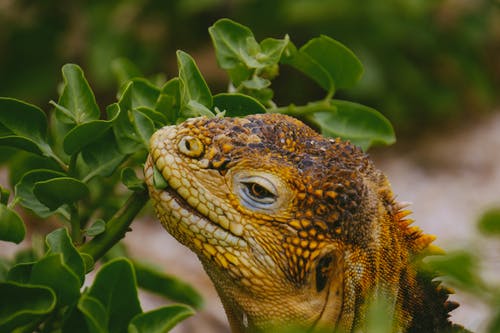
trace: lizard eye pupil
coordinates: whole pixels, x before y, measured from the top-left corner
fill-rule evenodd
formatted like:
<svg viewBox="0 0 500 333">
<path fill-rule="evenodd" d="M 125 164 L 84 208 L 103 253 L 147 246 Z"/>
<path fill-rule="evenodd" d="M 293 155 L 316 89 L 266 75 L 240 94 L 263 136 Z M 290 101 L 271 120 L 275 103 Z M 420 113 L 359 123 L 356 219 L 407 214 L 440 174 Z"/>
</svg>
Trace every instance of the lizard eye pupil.
<svg viewBox="0 0 500 333">
<path fill-rule="evenodd" d="M 245 183 L 246 188 L 247 186 L 248 194 L 255 198 L 260 200 L 269 199 L 273 199 L 276 197 L 272 192 L 268 190 L 263 186 L 259 184 L 255 183 Z"/>
</svg>

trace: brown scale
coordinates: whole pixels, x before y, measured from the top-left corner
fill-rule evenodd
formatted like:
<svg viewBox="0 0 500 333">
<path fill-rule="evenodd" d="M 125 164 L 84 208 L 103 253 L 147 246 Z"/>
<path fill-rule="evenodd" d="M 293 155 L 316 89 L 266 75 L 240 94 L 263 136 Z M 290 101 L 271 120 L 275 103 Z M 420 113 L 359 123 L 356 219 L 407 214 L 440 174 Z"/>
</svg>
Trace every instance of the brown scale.
<svg viewBox="0 0 500 333">
<path fill-rule="evenodd" d="M 294 220 L 289 224 L 297 230 L 296 236 L 289 236 L 284 239 L 283 246 L 286 256 L 290 260 L 289 269 L 289 276 L 291 280 L 298 284 L 305 283 L 305 277 L 315 259 L 319 256 L 321 249 L 325 246 L 327 227 L 322 221 L 312 221 L 304 219 L 300 220 Z"/>
<path fill-rule="evenodd" d="M 286 253 L 290 261 L 290 278 L 298 284 L 304 283 L 306 274 L 319 254 L 319 250 L 324 246 L 325 242 L 332 238 L 344 238 L 348 236 L 347 232 L 350 228 L 358 206 L 358 201 L 362 197 L 357 189 L 361 187 L 349 177 L 341 186 L 333 187 L 334 181 L 324 183 L 329 187 L 322 189 L 317 181 L 312 184 L 304 184 L 306 192 L 297 196 L 298 206 L 297 218 L 289 222 L 290 226 L 297 230 L 297 237 L 286 239 Z M 357 241 L 354 237 L 355 233 L 349 232 L 353 242 Z M 354 190 L 348 186 L 355 186 Z"/>
</svg>

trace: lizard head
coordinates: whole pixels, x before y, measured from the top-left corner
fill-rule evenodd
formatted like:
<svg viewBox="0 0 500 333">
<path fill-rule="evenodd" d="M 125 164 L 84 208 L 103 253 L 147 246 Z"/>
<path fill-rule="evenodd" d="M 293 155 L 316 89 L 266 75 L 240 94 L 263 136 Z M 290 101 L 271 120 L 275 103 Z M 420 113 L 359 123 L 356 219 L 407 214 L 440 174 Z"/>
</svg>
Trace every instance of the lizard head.
<svg viewBox="0 0 500 333">
<path fill-rule="evenodd" d="M 345 273 L 346 253 L 357 258 L 359 264 L 367 259 L 348 244 L 370 241 L 371 237 L 358 237 L 374 233 L 370 218 L 379 203 L 368 200 L 369 181 L 380 181 L 370 162 L 362 152 L 352 145 L 338 140 L 324 138 L 298 120 L 283 115 L 267 114 L 238 118 L 195 118 L 176 126 L 166 126 L 153 135 L 150 142 L 150 155 L 146 164 L 145 174 L 153 202 L 160 220 L 169 233 L 197 254 L 216 287 L 235 332 L 257 332 L 273 326 L 294 325 L 311 328 L 332 325 L 340 320 L 348 281 Z M 169 185 L 159 189 L 154 183 L 155 168 Z M 362 274 L 362 266 L 350 265 L 351 272 Z M 365 174 L 373 174 L 372 180 L 362 180 Z M 351 289 L 359 287 L 351 281 Z"/>
</svg>

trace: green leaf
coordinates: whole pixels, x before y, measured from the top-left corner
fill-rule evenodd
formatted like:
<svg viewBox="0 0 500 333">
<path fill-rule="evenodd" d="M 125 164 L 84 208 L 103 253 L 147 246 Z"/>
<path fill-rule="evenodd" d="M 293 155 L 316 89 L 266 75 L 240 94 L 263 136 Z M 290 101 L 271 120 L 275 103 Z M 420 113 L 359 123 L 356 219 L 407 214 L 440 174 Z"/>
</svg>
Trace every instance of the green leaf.
<svg viewBox="0 0 500 333">
<path fill-rule="evenodd" d="M 288 35 L 283 39 L 279 39 L 269 38 L 265 39 L 260 43 L 261 51 L 257 56 L 258 61 L 262 64 L 266 66 L 272 66 L 279 63 L 283 53 L 287 47 L 289 43 L 289 39 Z"/>
<path fill-rule="evenodd" d="M 156 189 L 160 190 L 164 189 L 168 187 L 168 183 L 167 182 L 161 173 L 157 168 L 156 166 L 153 166 L 153 184 Z"/>
<path fill-rule="evenodd" d="M 272 89 L 268 88 L 263 88 L 265 89 L 255 90 L 243 90 L 244 92 L 245 93 L 254 98 L 258 100 L 261 104 L 265 105 L 269 105 L 274 95 L 274 93 Z M 272 102 L 271 105 L 272 107 Z"/>
<path fill-rule="evenodd" d="M 35 322 L 45 315 L 50 313 L 54 308 L 56 304 L 56 297 L 53 291 L 47 287 L 28 285 L 24 285 L 13 282 L 0 282 L 0 308 L 0 332 L 13 332 L 16 328 L 21 327 L 27 324 Z"/>
<path fill-rule="evenodd" d="M 131 96 L 134 82 L 130 82 L 126 87 L 119 101 L 119 108 L 109 108 L 106 110 L 108 117 L 114 117 L 119 111 L 119 115 L 112 127 L 114 135 L 118 147 L 121 153 L 125 155 L 133 153 L 141 148 L 141 143 L 137 133 L 136 132 L 133 124 L 130 119 L 129 114 L 132 107 L 132 100 Z"/>
<path fill-rule="evenodd" d="M 54 253 L 61 254 L 64 264 L 73 271 L 80 280 L 80 286 L 84 281 L 85 269 L 84 262 L 80 254 L 73 244 L 71 239 L 66 228 L 60 228 L 55 230 L 46 236 L 47 251 L 47 255 Z"/>
<path fill-rule="evenodd" d="M 33 246 L 24 249 L 18 250 L 15 254 L 14 263 L 32 263 L 37 260 L 38 260 L 40 256 L 44 254 L 45 250 L 45 246 L 42 234 L 34 233 L 31 237 L 31 245 Z"/>
<path fill-rule="evenodd" d="M 138 128 L 144 128 L 134 123 L 136 117 L 132 114 L 133 110 L 142 107 L 146 107 L 152 109 L 156 104 L 160 91 L 146 80 L 134 79 L 126 87 L 118 103 L 119 108 L 107 108 L 108 118 L 114 118 L 117 112 L 120 113 L 113 125 L 113 131 L 120 151 L 124 154 L 132 154 L 139 150 L 144 148 L 142 133 L 138 133 Z"/>
<path fill-rule="evenodd" d="M 101 176 L 106 177 L 112 174 L 127 156 L 121 152 L 119 148 L 115 137 L 113 131 L 109 130 L 101 137 L 100 140 L 86 146 L 82 151 L 82 156 L 89 169 L 87 176 L 85 178 L 85 182 L 91 179 L 95 176 Z M 103 141 L 107 144 L 102 144 Z"/>
<path fill-rule="evenodd" d="M 202 106 L 209 110 L 212 106 L 212 95 L 205 81 L 191 56 L 184 52 L 179 50 L 177 53 L 177 58 L 179 70 L 179 83 L 180 93 L 181 109 L 193 104 L 193 102 Z"/>
<path fill-rule="evenodd" d="M 50 209 L 39 200 L 35 195 L 33 191 L 35 183 L 55 178 L 64 177 L 64 173 L 46 169 L 38 169 L 26 173 L 16 185 L 15 188 L 15 199 L 23 206 L 31 210 L 40 217 L 45 218 L 55 213 Z"/>
<path fill-rule="evenodd" d="M 255 69 L 251 69 L 246 67 L 244 64 L 240 64 L 240 65 L 228 70 L 227 71 L 229 75 L 231 82 L 235 87 L 239 87 L 242 83 L 243 82 L 248 81 L 253 75 L 255 71 Z"/>
<path fill-rule="evenodd" d="M 62 67 L 62 73 L 64 81 L 64 86 L 61 95 L 57 104 L 55 105 L 59 119 L 66 123 L 77 124 L 82 124 L 94 120 L 98 120 L 100 116 L 100 112 L 93 93 L 89 85 L 84 76 L 82 69 L 78 66 L 74 64 L 67 64 Z"/>
<path fill-rule="evenodd" d="M 332 78 L 336 89 L 345 88 L 349 88 L 355 85 L 359 80 L 363 73 L 363 67 L 360 61 L 351 50 L 339 42 L 327 36 L 322 35 L 322 36 L 312 39 L 299 50 L 306 54 L 321 66 Z"/>
<path fill-rule="evenodd" d="M 58 115 L 56 111 L 50 113 L 49 123 L 50 131 L 49 130 L 51 145 L 62 161 L 63 163 L 58 164 L 68 164 L 70 160 L 70 156 L 69 156 L 64 152 L 63 143 L 64 139 L 69 131 L 74 127 L 75 127 L 75 123 L 66 123 L 60 120 Z"/>
<path fill-rule="evenodd" d="M 36 182 L 33 191 L 38 200 L 52 210 L 54 210 L 65 204 L 72 204 L 75 202 L 88 196 L 89 192 L 87 185 L 77 179 L 68 177 L 61 177 L 57 178 L 53 178 L 48 180 Z"/>
<path fill-rule="evenodd" d="M 6 146 L 1 146 L 0 144 L 0 164 L 5 164 L 7 163 L 14 157 L 18 154 L 18 152 L 14 147 Z"/>
<path fill-rule="evenodd" d="M 371 301 L 368 305 L 366 313 L 366 326 L 367 324 L 366 332 L 375 333 L 384 333 L 391 332 L 393 325 L 393 320 L 394 304 L 382 293 L 378 293 Z"/>
<path fill-rule="evenodd" d="M 99 219 L 95 221 L 85 232 L 86 235 L 92 237 L 96 236 L 102 233 L 106 230 L 106 223 L 104 220 L 100 219 Z"/>
<path fill-rule="evenodd" d="M 145 149 L 149 149 L 149 140 L 155 131 L 154 122 L 145 114 L 137 110 L 133 110 L 132 113 L 134 121 L 133 123 L 136 131 Z"/>
<path fill-rule="evenodd" d="M 197 101 L 191 100 L 185 105 L 182 111 L 182 116 L 189 118 L 189 117 L 193 117 L 204 116 L 209 118 L 213 118 L 215 116 L 213 112 L 208 108 L 202 104 L 198 103 Z"/>
<path fill-rule="evenodd" d="M 165 297 L 170 300 L 187 304 L 197 309 L 201 307 L 203 303 L 203 300 L 200 294 L 192 287 L 188 284 L 174 277 L 167 275 L 156 269 L 142 263 L 134 262 L 134 266 L 136 271 L 138 283 L 140 287 Z"/>
<path fill-rule="evenodd" d="M 0 240 L 12 242 L 18 244 L 23 240 L 25 236 L 26 230 L 24 223 L 20 216 L 13 210 L 9 208 L 4 204 L 0 204 Z"/>
<path fill-rule="evenodd" d="M 470 253 L 461 251 L 459 252 L 448 253 L 442 256 L 433 256 L 428 259 L 428 263 L 432 269 L 436 271 L 440 274 L 450 278 L 462 288 L 466 290 L 471 290 L 475 291 L 483 285 L 482 281 L 476 273 L 478 269 L 477 265 L 478 261 Z"/>
<path fill-rule="evenodd" d="M 102 137 L 112 125 L 119 115 L 120 111 L 118 104 L 114 103 L 111 107 L 117 108 L 117 111 L 111 119 L 107 120 L 94 120 L 76 126 L 69 131 L 64 138 L 63 145 L 64 150 L 68 155 L 72 155 L 80 151 L 88 145 L 97 141 L 102 145 Z"/>
<path fill-rule="evenodd" d="M 88 331 L 91 333 L 107 333 L 108 319 L 106 309 L 102 303 L 97 299 L 86 294 L 80 298 L 77 306 L 83 315 L 87 324 Z"/>
<path fill-rule="evenodd" d="M 113 260 L 103 265 L 97 274 L 95 280 L 88 293 L 88 296 L 92 297 L 99 301 L 103 305 L 106 310 L 106 316 L 108 319 L 108 326 L 107 328 L 110 333 L 121 332 L 125 332 L 131 319 L 137 314 L 142 312 L 137 295 L 136 282 L 134 271 L 131 262 L 122 258 Z"/>
<path fill-rule="evenodd" d="M 8 272 L 7 277 L 7 281 L 15 282 L 23 284 L 28 284 L 30 280 L 31 276 L 32 269 L 35 263 L 33 262 L 22 262 L 24 263 L 19 263 L 13 266 Z"/>
<path fill-rule="evenodd" d="M 46 169 L 56 171 L 62 171 L 60 165 L 53 160 L 49 158 L 45 157 L 22 151 L 16 153 L 8 162 L 9 170 L 9 184 L 15 184 L 19 183 L 23 176 L 27 173 L 33 170 L 42 169 Z M 14 197 L 15 201 L 18 199 Z"/>
<path fill-rule="evenodd" d="M 35 106 L 15 99 L 7 98 L 0 98 L 0 145 L 6 145 L 11 146 L 37 154 L 47 156 L 52 156 L 52 152 L 47 142 L 47 119 L 45 114 L 42 110 Z"/>
<path fill-rule="evenodd" d="M 332 106 L 325 108 L 325 111 L 314 113 L 313 118 L 320 127 L 323 135 L 333 137 L 340 137 L 347 140 L 361 147 L 365 150 L 375 144 L 391 144 L 395 142 L 395 136 L 394 131 L 390 123 L 384 116 L 374 109 L 355 103 L 337 100 L 331 100 Z"/>
<path fill-rule="evenodd" d="M 299 50 L 290 42 L 285 52 L 284 56 L 281 60 L 282 63 L 289 65 L 297 69 L 309 77 L 317 83 L 325 90 L 333 94 L 335 90 L 335 86 L 332 78 L 328 72 L 316 61 L 307 54 Z"/>
<path fill-rule="evenodd" d="M 155 106 L 155 109 L 166 117 L 167 122 L 162 125 L 174 124 L 178 118 L 180 113 L 181 102 L 180 93 L 180 82 L 179 78 L 175 77 L 164 84 L 161 89 L 161 93 Z"/>
<path fill-rule="evenodd" d="M 217 60 L 220 67 L 228 71 L 232 82 L 238 88 L 241 83 L 249 80 L 257 74 L 267 79 L 272 79 L 278 74 L 277 65 L 289 42 L 289 37 L 287 36 L 283 39 L 277 39 L 269 38 L 264 40 L 258 44 L 251 30 L 247 27 L 228 19 L 220 19 L 209 30 L 210 35 L 215 48 Z"/>
<path fill-rule="evenodd" d="M 154 128 L 157 129 L 164 126 L 168 121 L 167 117 L 162 113 L 154 109 L 152 109 L 148 107 L 138 107 L 134 110 L 141 113 L 152 120 L 155 125 Z M 155 107 L 157 107 L 157 103 Z"/>
<path fill-rule="evenodd" d="M 134 317 L 128 328 L 128 333 L 162 333 L 167 332 L 178 323 L 194 314 L 194 311 L 189 307 L 181 305 L 173 305 L 164 307 L 140 314 Z"/>
<path fill-rule="evenodd" d="M 127 167 L 121 170 L 121 180 L 125 186 L 129 189 L 133 191 L 138 191 L 143 190 L 145 189 L 144 182 L 142 179 L 138 178 L 135 172 L 135 170 L 129 167 Z"/>
<path fill-rule="evenodd" d="M 500 332 L 500 311 L 498 307 L 497 307 L 494 313 L 490 318 L 490 321 L 487 326 L 487 333 L 496 333 Z"/>
<path fill-rule="evenodd" d="M 7 189 L 0 186 L 0 204 L 3 204 L 7 206 L 10 195 L 10 191 Z"/>
<path fill-rule="evenodd" d="M 124 98 L 129 109 L 134 109 L 139 107 L 143 107 L 154 108 L 155 105 L 160 93 L 160 89 L 147 80 L 143 78 L 136 78 L 131 81 L 129 88 L 129 94 L 122 96 L 122 101 Z"/>
<path fill-rule="evenodd" d="M 64 262 L 62 253 L 54 253 L 46 256 L 33 265 L 31 275 L 30 284 L 43 285 L 52 289 L 57 296 L 57 300 L 58 306 L 62 306 L 69 305 L 76 301 L 80 295 L 80 279 Z"/>
<path fill-rule="evenodd" d="M 268 80 L 257 76 L 253 76 L 250 80 L 246 80 L 240 83 L 242 84 L 240 85 L 248 89 L 253 89 L 257 90 L 264 89 L 270 86 L 271 82 Z"/>
<path fill-rule="evenodd" d="M 78 125 L 68 132 L 64 139 L 63 143 L 63 147 L 65 152 L 70 155 L 74 154 L 78 152 L 87 145 L 97 140 L 110 128 L 111 124 L 109 121 L 99 120 L 92 121 L 82 124 Z"/>
<path fill-rule="evenodd" d="M 216 52 L 217 61 L 220 67 L 227 70 L 243 67 L 250 68 L 258 68 L 266 66 L 257 61 L 255 57 L 260 51 L 260 46 L 255 39 L 251 30 L 245 26 L 228 19 L 221 19 L 208 29 Z"/>
<path fill-rule="evenodd" d="M 247 115 L 256 114 L 266 113 L 266 110 L 262 104 L 254 98 L 247 95 L 236 93 L 222 93 L 214 96 L 213 99 L 214 107 L 222 111 L 226 111 L 225 115 L 232 117 L 242 117 Z"/>
<path fill-rule="evenodd" d="M 86 253 L 82 252 L 80 252 L 80 254 L 83 260 L 85 269 L 85 273 L 87 273 L 91 272 L 94 268 L 95 263 L 93 257 Z"/>
<path fill-rule="evenodd" d="M 492 236 L 490 235 L 496 236 L 500 236 L 500 208 L 494 208 L 485 212 L 481 217 L 478 224 L 479 230 L 485 235 Z"/>
<path fill-rule="evenodd" d="M 5 281 L 7 280 L 8 272 L 10 268 L 11 264 L 11 261 L 5 258 L 0 257 L 0 281 Z"/>
<path fill-rule="evenodd" d="M 87 323 L 85 318 L 77 306 L 79 304 L 74 304 L 65 309 L 63 318 L 62 319 L 61 327 L 57 332 L 64 333 L 94 333 L 87 327 Z M 80 296 L 80 300 L 81 300 L 84 295 Z"/>
</svg>

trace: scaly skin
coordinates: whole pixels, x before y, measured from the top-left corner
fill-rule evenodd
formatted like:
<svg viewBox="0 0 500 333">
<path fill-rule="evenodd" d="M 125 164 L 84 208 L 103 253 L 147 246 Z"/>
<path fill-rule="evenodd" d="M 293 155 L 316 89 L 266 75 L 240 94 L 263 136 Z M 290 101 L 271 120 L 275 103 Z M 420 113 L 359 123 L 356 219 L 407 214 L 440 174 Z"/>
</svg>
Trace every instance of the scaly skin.
<svg viewBox="0 0 500 333">
<path fill-rule="evenodd" d="M 365 314 L 371 301 L 381 296 L 392 320 L 393 332 L 461 332 L 461 328 L 448 322 L 448 312 L 457 305 L 447 300 L 448 291 L 431 282 L 431 277 L 416 267 L 424 253 L 429 251 L 433 236 L 422 234 L 417 227 L 410 227 L 411 220 L 404 219 L 410 213 L 396 202 L 387 179 L 359 149 L 344 141 L 324 138 L 296 119 L 275 113 L 238 118 L 195 118 L 178 125 L 165 127 L 154 134 L 150 142 L 150 154 L 145 169 L 146 181 L 159 218 L 169 233 L 197 254 L 219 293 L 233 332 L 275 332 L 277 328 L 294 327 L 307 332 L 352 332 L 366 329 Z M 164 190 L 155 186 L 154 175 L 155 166 L 169 185 Z"/>
</svg>

